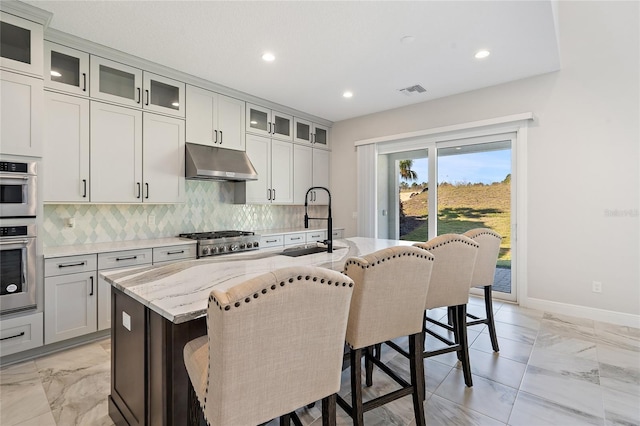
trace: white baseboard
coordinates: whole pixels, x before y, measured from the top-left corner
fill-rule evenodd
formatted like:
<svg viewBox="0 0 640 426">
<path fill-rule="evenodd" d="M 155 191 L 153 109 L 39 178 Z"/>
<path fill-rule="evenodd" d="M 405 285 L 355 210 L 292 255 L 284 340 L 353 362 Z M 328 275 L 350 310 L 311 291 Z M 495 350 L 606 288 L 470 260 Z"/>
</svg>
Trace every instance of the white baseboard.
<svg viewBox="0 0 640 426">
<path fill-rule="evenodd" d="M 557 302 L 533 298 L 526 298 L 518 303 L 524 307 L 529 308 L 578 317 L 587 318 L 597 321 L 632 327 L 636 328 L 640 328 L 640 315 L 631 314 L 595 308 Z"/>
</svg>

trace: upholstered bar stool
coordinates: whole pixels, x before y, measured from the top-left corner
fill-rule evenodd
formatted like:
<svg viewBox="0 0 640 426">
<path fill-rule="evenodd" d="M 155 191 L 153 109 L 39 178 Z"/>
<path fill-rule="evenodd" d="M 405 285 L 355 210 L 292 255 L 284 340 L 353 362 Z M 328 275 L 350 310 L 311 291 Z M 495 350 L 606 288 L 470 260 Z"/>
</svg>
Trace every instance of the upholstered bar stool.
<svg viewBox="0 0 640 426">
<path fill-rule="evenodd" d="M 338 395 L 338 404 L 352 417 L 354 425 L 362 425 L 364 412 L 410 394 L 413 396 L 414 413 L 417 425 L 425 425 L 423 402 L 424 398 L 423 340 L 422 336 L 424 303 L 426 298 L 433 264 L 433 256 L 421 249 L 410 246 L 400 246 L 381 250 L 360 258 L 351 258 L 346 261 L 344 273 L 354 280 L 354 290 L 352 298 L 346 335 L 346 341 L 350 349 L 351 387 L 351 406 Z M 409 336 L 410 384 L 401 378 L 386 365 L 379 361 L 367 348 L 403 336 Z M 361 360 L 363 350 L 367 362 L 374 363 L 400 385 L 399 389 L 365 402 L 362 395 Z"/>
<path fill-rule="evenodd" d="M 467 321 L 467 326 L 471 326 L 485 323 L 488 327 L 493 350 L 499 353 L 499 348 L 494 321 L 492 301 L 492 285 L 494 281 L 497 260 L 498 258 L 502 236 L 493 230 L 486 228 L 478 228 L 467 231 L 463 234 L 477 242 L 479 245 L 479 249 L 474 268 L 471 284 L 472 287 L 483 287 L 484 293 L 485 311 L 486 313 L 485 318 L 480 318 L 474 315 L 467 313 L 467 317 L 472 319 Z"/>
<path fill-rule="evenodd" d="M 422 357 L 426 358 L 455 351 L 463 369 L 465 384 L 471 388 L 472 382 L 466 328 L 466 307 L 469 297 L 469 289 L 479 246 L 476 242 L 466 236 L 455 234 L 444 234 L 432 239 L 425 243 L 417 243 L 413 245 L 429 252 L 435 257 L 433 269 L 426 299 L 424 316 L 425 322 L 424 331 L 447 345 L 445 348 L 424 352 Z M 453 326 L 429 318 L 426 314 L 426 310 L 442 307 L 451 307 L 454 313 Z M 455 336 L 453 341 L 426 327 L 426 321 L 434 323 L 451 331 Z"/>
<path fill-rule="evenodd" d="M 353 284 L 350 278 L 340 273 L 323 268 L 309 267 L 297 267 L 280 269 L 248 280 L 226 291 L 213 290 L 209 298 L 207 317 L 207 335 L 188 342 L 184 349 L 185 364 L 197 399 L 193 405 L 201 410 L 207 425 L 257 425 L 281 416 L 281 424 L 288 424 L 293 410 L 322 399 L 323 425 L 335 425 L 336 394 L 340 388 L 344 343 Z"/>
</svg>

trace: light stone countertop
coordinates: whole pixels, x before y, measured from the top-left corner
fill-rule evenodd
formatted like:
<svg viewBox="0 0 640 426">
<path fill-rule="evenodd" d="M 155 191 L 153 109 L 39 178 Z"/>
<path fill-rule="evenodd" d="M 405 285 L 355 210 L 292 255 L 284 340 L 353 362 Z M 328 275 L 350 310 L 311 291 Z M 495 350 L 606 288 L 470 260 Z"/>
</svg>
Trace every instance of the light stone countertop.
<svg viewBox="0 0 640 426">
<path fill-rule="evenodd" d="M 283 247 L 208 257 L 196 260 L 189 260 L 166 265 L 138 267 L 110 272 L 106 271 L 101 274 L 110 284 L 175 324 L 182 323 L 206 315 L 208 296 L 213 289 L 225 290 L 256 276 L 281 268 L 295 266 L 319 266 L 342 272 L 345 261 L 350 257 L 361 256 L 389 247 L 401 245 L 412 245 L 413 241 L 386 240 L 356 237 L 352 238 L 334 240 L 334 253 L 319 253 L 296 257 L 290 257 L 278 254 L 282 251 Z"/>
<path fill-rule="evenodd" d="M 262 236 L 284 235 L 289 234 L 307 232 L 326 231 L 328 227 L 324 226 L 325 227 L 314 227 L 306 228 L 302 227 L 296 228 L 284 228 L 278 229 L 260 230 L 254 232 Z M 333 231 L 338 230 L 344 230 L 344 227 L 332 227 Z"/>
<path fill-rule="evenodd" d="M 195 245 L 197 241 L 192 239 L 172 237 L 167 238 L 147 239 L 112 242 L 96 243 L 68 245 L 66 246 L 46 247 L 43 251 L 45 259 L 68 256 L 81 255 L 127 250 L 141 249 L 172 246 L 191 244 Z"/>
</svg>

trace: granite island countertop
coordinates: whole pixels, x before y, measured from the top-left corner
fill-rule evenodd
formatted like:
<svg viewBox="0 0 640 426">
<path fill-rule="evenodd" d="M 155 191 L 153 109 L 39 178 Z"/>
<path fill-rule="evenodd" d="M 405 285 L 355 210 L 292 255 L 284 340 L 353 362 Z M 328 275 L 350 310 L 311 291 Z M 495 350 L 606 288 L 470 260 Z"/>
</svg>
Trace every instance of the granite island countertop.
<svg viewBox="0 0 640 426">
<path fill-rule="evenodd" d="M 335 240 L 333 253 L 324 252 L 297 257 L 290 257 L 279 254 L 284 248 L 264 249 L 179 262 L 167 265 L 148 266 L 101 273 L 102 277 L 113 286 L 154 311 L 175 324 L 182 323 L 206 315 L 208 296 L 212 289 L 225 290 L 258 275 L 281 268 L 295 266 L 315 266 L 327 268 L 341 272 L 347 257 L 362 256 L 389 247 L 400 245 L 412 245 L 413 241 L 389 240 L 355 237 Z"/>
</svg>

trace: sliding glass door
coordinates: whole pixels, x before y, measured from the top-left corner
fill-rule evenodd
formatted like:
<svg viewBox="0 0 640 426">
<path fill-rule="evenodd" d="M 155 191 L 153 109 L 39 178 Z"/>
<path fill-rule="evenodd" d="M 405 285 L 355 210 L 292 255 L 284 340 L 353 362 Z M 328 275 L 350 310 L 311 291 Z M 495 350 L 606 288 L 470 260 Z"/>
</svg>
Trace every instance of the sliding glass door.
<svg viewBox="0 0 640 426">
<path fill-rule="evenodd" d="M 495 297 L 516 301 L 515 280 L 515 255 L 511 239 L 515 225 L 514 143 L 515 134 L 507 134 L 485 137 L 440 141 L 425 141 L 425 149 L 387 153 L 378 156 L 378 238 L 426 241 L 438 235 L 449 233 L 463 233 L 473 228 L 486 227 L 494 230 L 503 236 L 493 289 Z"/>
</svg>

